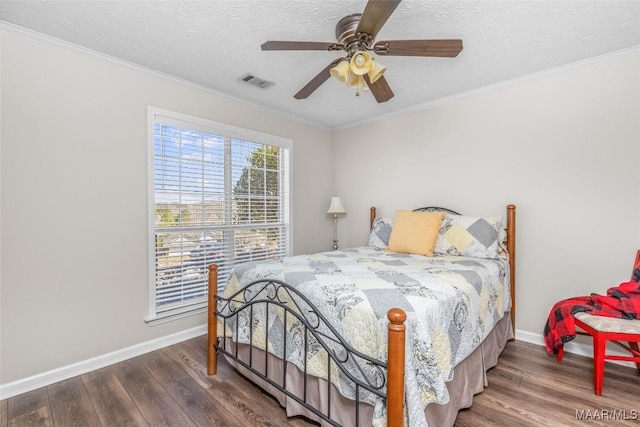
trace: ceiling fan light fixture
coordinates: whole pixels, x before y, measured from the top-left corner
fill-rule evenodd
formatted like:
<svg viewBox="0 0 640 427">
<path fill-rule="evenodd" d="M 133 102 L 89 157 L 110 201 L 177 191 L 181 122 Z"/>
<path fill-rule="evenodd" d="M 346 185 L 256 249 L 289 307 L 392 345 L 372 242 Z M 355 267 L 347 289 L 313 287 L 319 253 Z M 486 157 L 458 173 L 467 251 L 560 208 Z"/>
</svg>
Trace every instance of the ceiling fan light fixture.
<svg viewBox="0 0 640 427">
<path fill-rule="evenodd" d="M 367 88 L 367 86 L 363 76 L 361 75 L 357 75 L 351 72 L 349 80 L 347 84 L 349 88 L 354 88 L 355 90 L 355 94 L 356 96 L 360 96 L 360 90 L 366 88 Z"/>
<path fill-rule="evenodd" d="M 336 79 L 341 83 L 347 83 L 350 72 L 349 62 L 347 60 L 343 60 L 336 65 L 330 69 L 330 75 Z"/>
<path fill-rule="evenodd" d="M 369 72 L 371 68 L 373 60 L 371 56 L 368 52 L 364 51 L 357 51 L 353 56 L 349 64 L 352 72 L 353 73 L 361 76 Z"/>
<path fill-rule="evenodd" d="M 347 82 L 347 86 L 350 88 L 357 88 L 355 89 L 366 87 L 366 83 L 363 76 L 362 75 L 358 75 L 354 73 L 350 73 L 349 78 Z"/>
<path fill-rule="evenodd" d="M 369 80 L 372 84 L 376 82 L 383 75 L 386 70 L 386 67 L 378 62 L 372 59 L 372 63 L 370 69 L 367 73 Z"/>
</svg>

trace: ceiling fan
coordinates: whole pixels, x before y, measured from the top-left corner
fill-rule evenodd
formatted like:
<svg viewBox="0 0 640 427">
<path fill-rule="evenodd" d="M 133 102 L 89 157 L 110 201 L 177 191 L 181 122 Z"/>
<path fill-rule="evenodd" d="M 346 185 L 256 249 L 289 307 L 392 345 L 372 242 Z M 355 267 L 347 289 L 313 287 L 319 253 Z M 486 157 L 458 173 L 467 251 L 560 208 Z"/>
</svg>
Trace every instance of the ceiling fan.
<svg viewBox="0 0 640 427">
<path fill-rule="evenodd" d="M 267 41 L 261 45 L 262 51 L 277 50 L 300 50 L 345 51 L 348 55 L 333 61 L 293 96 L 297 99 L 305 99 L 310 95 L 331 76 L 352 87 L 356 87 L 356 95 L 359 95 L 359 88 L 365 85 L 369 88 L 378 103 L 385 102 L 395 96 L 383 75 L 386 68 L 378 64 L 369 52 L 385 56 L 456 57 L 462 49 L 462 40 L 456 39 L 424 40 L 391 40 L 374 42 L 375 37 L 398 5 L 401 0 L 369 0 L 363 12 L 346 16 L 336 24 L 336 42 L 290 41 Z"/>
</svg>

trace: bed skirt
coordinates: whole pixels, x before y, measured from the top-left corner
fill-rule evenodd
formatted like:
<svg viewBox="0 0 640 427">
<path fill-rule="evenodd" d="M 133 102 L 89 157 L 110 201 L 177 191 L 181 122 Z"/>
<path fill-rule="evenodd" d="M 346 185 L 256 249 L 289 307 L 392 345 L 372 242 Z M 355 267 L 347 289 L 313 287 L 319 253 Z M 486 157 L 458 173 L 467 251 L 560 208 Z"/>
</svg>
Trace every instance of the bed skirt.
<svg viewBox="0 0 640 427">
<path fill-rule="evenodd" d="M 429 426 L 453 426 L 459 410 L 471 406 L 474 395 L 483 391 L 488 384 L 486 372 L 497 364 L 500 355 L 509 340 L 514 338 L 510 312 L 506 312 L 504 316 L 497 324 L 480 346 L 454 368 L 454 378 L 446 384 L 451 399 L 445 404 L 429 404 L 425 411 Z M 252 356 L 254 367 L 262 373 L 267 371 L 269 377 L 279 384 L 286 382 L 286 388 L 294 392 L 296 396 L 304 399 L 326 415 L 330 410 L 330 418 L 342 426 L 355 426 L 355 401 L 345 398 L 335 388 L 328 394 L 327 381 L 311 376 L 307 377 L 306 397 L 304 393 L 304 374 L 294 365 L 289 363 L 286 370 L 286 378 L 283 380 L 283 367 L 282 360 L 270 354 L 265 362 L 265 352 L 254 348 Z M 317 422 L 324 427 L 331 425 L 292 398 L 287 396 L 276 388 L 231 359 L 227 358 L 230 364 L 245 376 L 275 398 L 284 407 L 288 417 L 300 415 Z M 360 402 L 359 426 L 370 427 L 373 416 L 373 406 Z M 239 345 L 238 356 L 241 360 L 249 360 L 249 349 L 247 345 Z M 228 338 L 227 349 L 235 348 Z"/>
</svg>

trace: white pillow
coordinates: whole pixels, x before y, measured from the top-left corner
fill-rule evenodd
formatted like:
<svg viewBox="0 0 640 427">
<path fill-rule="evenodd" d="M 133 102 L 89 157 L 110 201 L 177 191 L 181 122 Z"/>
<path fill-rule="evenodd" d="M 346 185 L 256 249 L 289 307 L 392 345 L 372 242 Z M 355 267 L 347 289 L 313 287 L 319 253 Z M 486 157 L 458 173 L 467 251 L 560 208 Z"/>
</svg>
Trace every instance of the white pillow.
<svg viewBox="0 0 640 427">
<path fill-rule="evenodd" d="M 498 250 L 503 228 L 503 220 L 501 216 L 489 217 L 472 217 L 468 216 L 447 214 L 443 220 L 440 227 L 438 239 L 434 251 L 435 255 L 451 255 L 493 259 L 498 257 Z"/>
</svg>

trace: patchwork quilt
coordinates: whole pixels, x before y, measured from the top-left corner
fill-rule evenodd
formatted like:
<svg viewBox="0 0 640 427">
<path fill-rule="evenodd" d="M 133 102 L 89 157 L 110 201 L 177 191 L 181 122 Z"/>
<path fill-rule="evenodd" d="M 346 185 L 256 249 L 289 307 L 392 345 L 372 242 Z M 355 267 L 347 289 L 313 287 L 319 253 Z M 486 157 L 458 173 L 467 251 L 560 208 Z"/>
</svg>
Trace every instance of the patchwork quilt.
<svg viewBox="0 0 640 427">
<path fill-rule="evenodd" d="M 511 307 L 508 261 L 501 259 L 485 259 L 455 256 L 429 257 L 417 255 L 394 253 L 368 247 L 289 257 L 279 261 L 248 263 L 235 267 L 227 283 L 223 296 L 228 297 L 250 283 L 267 278 L 279 280 L 293 286 L 306 297 L 343 337 L 358 351 L 386 362 L 387 344 L 387 311 L 395 306 L 407 312 L 405 383 L 407 417 L 410 427 L 427 426 L 424 411 L 427 404 L 448 402 L 449 398 L 445 383 L 453 378 L 453 368 L 476 348 Z M 250 342 L 263 349 L 268 335 L 268 351 L 295 364 L 303 370 L 305 356 L 307 372 L 323 378 L 329 378 L 346 398 L 354 398 L 354 390 L 333 365 L 327 363 L 327 354 L 311 341 L 306 352 L 292 343 L 303 342 L 300 329 L 295 321 L 282 319 L 282 310 L 272 306 L 267 316 L 265 307 L 254 306 L 252 323 L 245 318 L 237 322 L 228 322 L 226 334 L 243 343 Z M 384 400 L 373 394 L 362 393 L 359 397 L 375 406 L 373 426 L 386 425 Z M 222 325 L 218 324 L 218 335 L 222 336 Z M 286 356 L 282 349 L 286 338 Z"/>
</svg>

